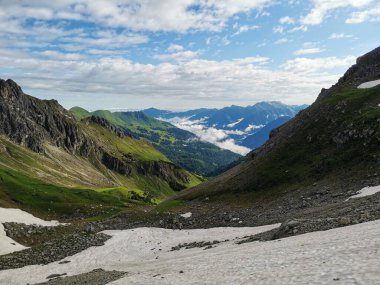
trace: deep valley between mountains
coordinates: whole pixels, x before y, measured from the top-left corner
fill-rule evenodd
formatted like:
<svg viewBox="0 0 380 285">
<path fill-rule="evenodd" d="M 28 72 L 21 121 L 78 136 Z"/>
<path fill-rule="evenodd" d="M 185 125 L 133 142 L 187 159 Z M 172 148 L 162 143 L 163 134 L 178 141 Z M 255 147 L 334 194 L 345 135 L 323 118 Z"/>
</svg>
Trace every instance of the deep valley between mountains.
<svg viewBox="0 0 380 285">
<path fill-rule="evenodd" d="M 201 109 L 183 112 L 172 112 L 153 108 L 135 112 L 88 111 L 78 106 L 66 111 L 56 100 L 41 100 L 26 94 L 16 82 L 10 79 L 0 81 L 0 284 L 379 284 L 380 252 L 379 226 L 380 208 L 380 47 L 356 59 L 356 63 L 330 89 L 323 89 L 312 106 L 290 106 L 277 102 L 264 102 L 246 108 L 234 106 L 223 109 Z M 251 150 L 244 156 L 201 138 L 184 127 L 184 119 L 199 122 L 201 129 L 213 128 L 229 134 L 239 146 Z"/>
</svg>

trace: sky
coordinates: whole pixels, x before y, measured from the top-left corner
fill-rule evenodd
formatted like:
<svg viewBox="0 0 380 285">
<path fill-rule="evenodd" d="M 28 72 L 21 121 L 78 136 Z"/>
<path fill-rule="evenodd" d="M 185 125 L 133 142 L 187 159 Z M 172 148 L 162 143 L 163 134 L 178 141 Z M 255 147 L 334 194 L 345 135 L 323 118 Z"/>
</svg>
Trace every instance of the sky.
<svg viewBox="0 0 380 285">
<path fill-rule="evenodd" d="M 221 107 L 231 105 L 250 105 L 262 101 L 279 101 L 289 104 L 310 104 L 315 100 L 321 88 L 327 88 L 336 82 L 346 69 L 354 63 L 356 58 L 380 45 L 380 0 L 223 0 L 131 0 L 117 1 L 95 0 L 29 0 L 8 1 L 0 0 L 0 78 L 11 78 L 21 85 L 25 93 L 44 99 L 57 99 L 64 107 L 81 106 L 90 110 L 101 109 L 141 109 L 151 107 L 180 110 L 202 107 Z"/>
</svg>

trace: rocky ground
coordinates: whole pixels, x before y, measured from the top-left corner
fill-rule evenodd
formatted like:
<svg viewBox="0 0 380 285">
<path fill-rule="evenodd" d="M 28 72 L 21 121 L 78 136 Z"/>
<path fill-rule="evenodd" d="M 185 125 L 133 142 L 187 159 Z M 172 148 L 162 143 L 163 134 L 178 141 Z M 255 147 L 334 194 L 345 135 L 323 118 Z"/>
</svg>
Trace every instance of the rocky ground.
<svg viewBox="0 0 380 285">
<path fill-rule="evenodd" d="M 8 269 L 17 268 L 24 266 L 36 264 L 47 264 L 64 258 L 68 256 L 73 255 L 86 249 L 93 246 L 100 246 L 111 237 L 101 233 L 93 234 L 77 233 L 64 238 L 56 238 L 50 241 L 44 242 L 43 244 L 20 251 L 5 255 L 0 256 L 0 270 L 4 270 Z"/>
<path fill-rule="evenodd" d="M 15 223 L 5 223 L 4 227 L 8 236 L 20 243 L 31 248 L 6 255 L 0 256 L 0 270 L 20 267 L 35 264 L 46 264 L 80 252 L 89 247 L 103 245 L 109 236 L 98 233 L 105 230 L 119 230 L 143 227 L 156 227 L 172 229 L 190 229 L 220 227 L 248 227 L 279 223 L 283 223 L 280 228 L 255 236 L 247 236 L 245 242 L 259 240 L 270 240 L 339 227 L 380 219 L 380 193 L 368 196 L 346 200 L 363 187 L 380 184 L 378 177 L 371 177 L 365 182 L 359 184 L 349 180 L 338 183 L 332 186 L 331 181 L 317 184 L 294 191 L 286 196 L 280 197 L 269 205 L 254 204 L 250 207 L 242 206 L 221 207 L 218 203 L 209 202 L 206 212 L 203 201 L 199 205 L 197 201 L 191 202 L 176 212 L 164 213 L 153 211 L 134 216 L 129 212 L 104 221 L 93 222 L 54 227 L 29 226 Z M 184 245 L 175 245 L 175 247 L 199 247 L 201 244 L 186 244 Z M 187 212 L 193 213 L 188 217 L 184 217 L 180 215 Z M 205 246 L 213 246 L 212 241 L 206 241 Z"/>
<path fill-rule="evenodd" d="M 126 272 L 112 271 L 106 271 L 102 269 L 96 269 L 90 272 L 67 277 L 63 277 L 62 275 L 54 276 L 46 282 L 35 284 L 38 285 L 71 285 L 75 284 L 86 285 L 100 285 L 107 284 L 110 282 L 117 280 L 121 278 L 127 274 Z"/>
</svg>

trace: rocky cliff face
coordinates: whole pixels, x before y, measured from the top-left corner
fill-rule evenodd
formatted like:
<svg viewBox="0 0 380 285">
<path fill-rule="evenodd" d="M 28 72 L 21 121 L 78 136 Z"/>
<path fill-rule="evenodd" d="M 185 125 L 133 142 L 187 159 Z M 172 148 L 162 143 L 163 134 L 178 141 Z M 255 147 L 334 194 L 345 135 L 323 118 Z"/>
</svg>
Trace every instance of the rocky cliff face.
<svg viewBox="0 0 380 285">
<path fill-rule="evenodd" d="M 156 176 L 168 182 L 173 190 L 178 191 L 185 189 L 186 187 L 185 185 L 189 183 L 190 179 L 188 175 L 179 167 L 171 163 L 164 162 L 158 161 L 152 162 L 144 162 L 140 163 L 138 168 L 138 172 L 143 175 L 151 175 Z"/>
<path fill-rule="evenodd" d="M 118 137 L 123 138 L 126 136 L 123 130 L 113 125 L 107 120 L 103 118 L 95 116 L 91 116 L 82 120 L 83 122 L 88 123 L 94 123 L 99 125 L 111 131 L 117 135 Z"/>
<path fill-rule="evenodd" d="M 86 154 L 91 143 L 81 134 L 75 121 L 69 113 L 54 100 L 47 101 L 43 101 L 24 94 L 21 88 L 13 81 L 9 79 L 6 81 L 0 79 L 0 134 L 5 135 L 18 144 L 22 145 L 36 152 L 44 153 L 44 149 L 43 144 L 46 142 L 71 152 L 78 152 L 82 154 Z"/>
<path fill-rule="evenodd" d="M 160 161 L 140 161 L 134 157 L 127 153 L 115 153 L 111 152 L 94 137 L 89 136 L 86 131 L 86 124 L 96 124 L 113 133 L 118 137 L 122 139 L 129 135 L 103 118 L 92 116 L 79 122 L 66 110 L 54 100 L 40 100 L 23 93 L 22 89 L 13 81 L 9 79 L 7 81 L 0 79 L 0 134 L 6 137 L 15 143 L 25 147 L 35 152 L 43 154 L 48 154 L 46 144 L 60 148 L 71 154 L 78 155 L 87 159 L 97 166 L 100 163 L 110 170 L 114 171 L 125 176 L 131 177 L 134 171 L 139 175 L 148 175 L 155 176 L 167 182 L 173 190 L 182 190 L 189 181 L 189 175 L 182 169 L 168 162 Z"/>
</svg>

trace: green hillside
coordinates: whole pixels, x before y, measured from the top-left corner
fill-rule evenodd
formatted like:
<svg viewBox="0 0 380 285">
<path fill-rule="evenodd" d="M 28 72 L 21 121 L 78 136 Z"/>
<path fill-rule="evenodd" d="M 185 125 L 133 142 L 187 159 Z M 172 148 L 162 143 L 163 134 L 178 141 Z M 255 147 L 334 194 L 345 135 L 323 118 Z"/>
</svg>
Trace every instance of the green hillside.
<svg viewBox="0 0 380 285">
<path fill-rule="evenodd" d="M 324 179 L 336 179 L 342 175 L 349 175 L 353 178 L 362 179 L 378 169 L 380 153 L 379 143 L 380 133 L 380 126 L 379 122 L 380 114 L 380 85 L 369 89 L 360 89 L 344 87 L 338 89 L 330 96 L 317 101 L 294 121 L 281 127 L 277 134 L 273 136 L 263 148 L 252 154 L 250 158 L 221 176 L 196 187 L 185 191 L 176 196 L 180 199 L 192 199 L 212 195 L 217 199 L 223 194 L 255 192 L 274 196 L 273 190 L 284 193 L 290 189 L 312 184 Z"/>
<path fill-rule="evenodd" d="M 175 166 L 161 153 L 157 150 L 147 141 L 138 141 L 129 137 L 120 138 L 110 131 L 96 124 L 81 124 L 87 135 L 92 138 L 107 151 L 118 157 L 127 156 L 132 162 L 133 167 L 132 174 L 127 176 L 108 170 L 98 162 L 84 159 L 67 153 L 55 147 L 49 147 L 49 157 L 37 154 L 4 138 L 0 137 L 0 207 L 15 207 L 23 209 L 41 216 L 61 217 L 90 217 L 114 214 L 124 209 L 126 204 L 156 204 L 175 193 L 170 183 L 176 183 L 184 188 L 194 186 L 202 182 L 199 178 Z M 156 163 L 167 171 L 166 176 L 159 177 L 154 173 L 139 173 L 138 168 L 152 163 Z M 177 178 L 178 172 L 189 178 L 186 183 Z M 167 169 L 166 165 L 172 167 Z"/>
<path fill-rule="evenodd" d="M 75 114 L 75 117 L 78 119 L 82 119 L 90 116 L 91 114 L 86 110 L 80 107 L 74 107 L 70 109 L 73 114 Z"/>
<path fill-rule="evenodd" d="M 92 115 L 104 118 L 111 122 L 115 125 L 124 129 L 126 133 L 130 134 L 137 139 L 144 138 L 152 142 L 155 147 L 176 164 L 190 171 L 199 175 L 206 176 L 214 172 L 218 169 L 225 167 L 240 158 L 240 155 L 227 150 L 223 150 L 213 144 L 204 142 L 198 140 L 195 135 L 189 132 L 178 128 L 169 123 L 152 118 L 146 115 L 142 112 L 112 112 L 105 110 L 99 110 L 88 114 L 88 116 Z M 83 119 L 83 114 L 86 114 L 81 107 L 75 107 L 70 110 L 78 120 Z"/>
</svg>

